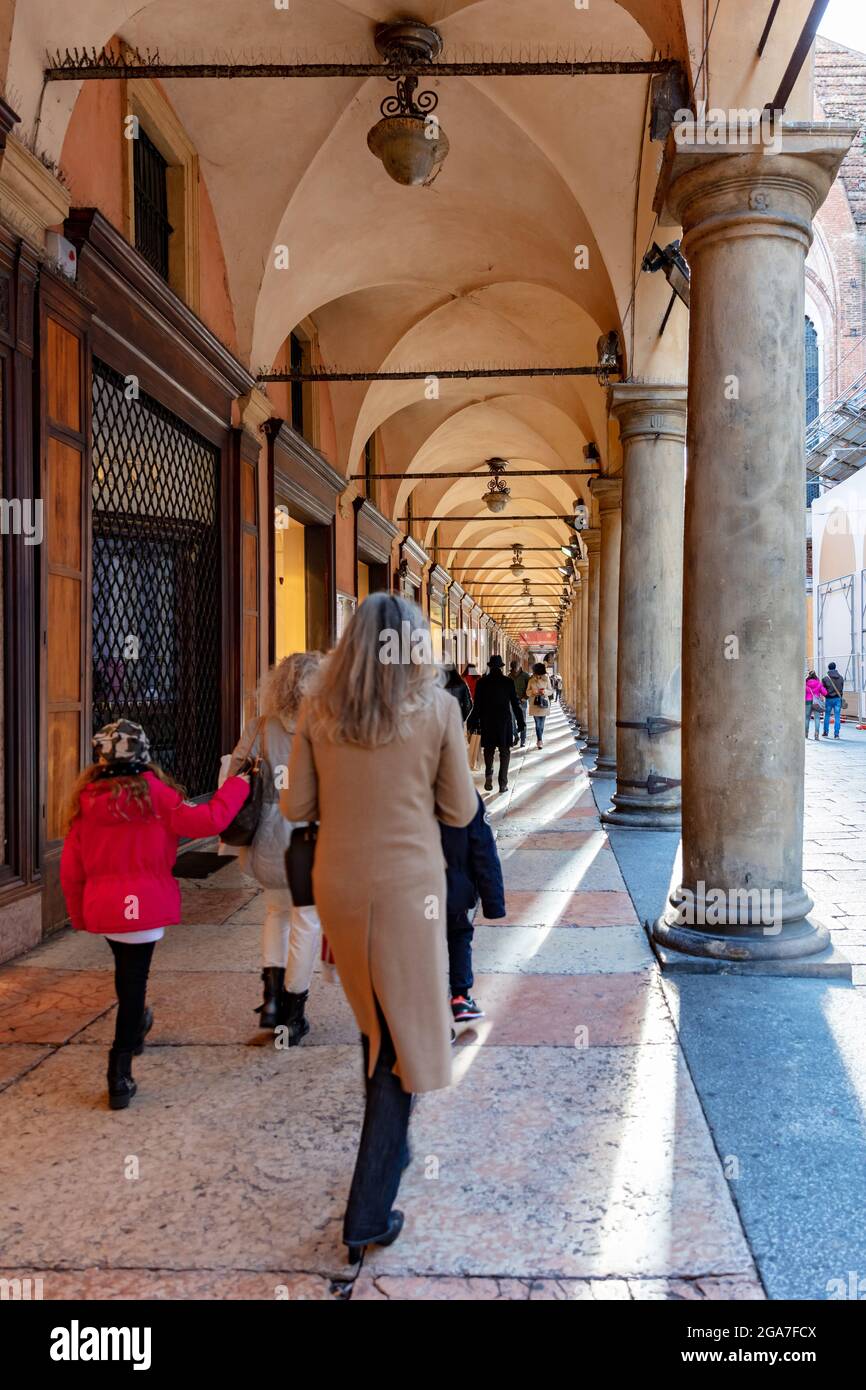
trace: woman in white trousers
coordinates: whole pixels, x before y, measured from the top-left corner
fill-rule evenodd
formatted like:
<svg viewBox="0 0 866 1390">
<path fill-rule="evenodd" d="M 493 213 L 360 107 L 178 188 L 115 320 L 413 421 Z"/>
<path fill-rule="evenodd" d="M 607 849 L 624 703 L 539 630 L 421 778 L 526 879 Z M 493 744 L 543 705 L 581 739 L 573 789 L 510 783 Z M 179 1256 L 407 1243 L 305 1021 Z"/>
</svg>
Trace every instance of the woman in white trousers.
<svg viewBox="0 0 866 1390">
<path fill-rule="evenodd" d="M 231 758 L 229 775 L 249 757 L 261 756 L 267 764 L 262 814 L 253 843 L 239 852 L 240 868 L 264 889 L 265 916 L 262 944 L 263 1001 L 257 1010 L 262 1029 L 287 1028 L 288 1046 L 296 1045 L 309 1031 L 305 1008 L 320 941 L 320 924 L 315 906 L 295 907 L 287 886 L 285 856 L 293 827 L 279 812 L 279 792 L 286 787 L 296 718 L 303 695 L 321 659 L 321 653 L 296 653 L 280 661 L 265 677 L 259 694 L 260 715 L 247 723 Z"/>
</svg>

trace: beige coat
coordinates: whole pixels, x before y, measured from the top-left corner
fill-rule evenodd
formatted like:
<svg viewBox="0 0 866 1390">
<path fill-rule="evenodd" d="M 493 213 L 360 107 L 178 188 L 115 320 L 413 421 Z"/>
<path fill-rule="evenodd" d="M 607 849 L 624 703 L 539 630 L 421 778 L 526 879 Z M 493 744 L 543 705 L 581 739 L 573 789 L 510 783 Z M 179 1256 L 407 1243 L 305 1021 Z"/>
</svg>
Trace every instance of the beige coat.
<svg viewBox="0 0 866 1390">
<path fill-rule="evenodd" d="M 550 713 L 549 702 L 547 707 L 539 707 L 535 702 L 538 695 L 545 695 L 550 703 L 553 689 L 549 676 L 532 675 L 527 685 L 527 697 L 529 701 L 528 713 L 530 717 L 535 716 L 546 716 Z"/>
<path fill-rule="evenodd" d="M 469 769 L 459 703 L 443 689 L 434 689 L 432 706 L 408 717 L 402 738 L 373 750 L 310 736 L 307 710 L 302 707 L 293 745 L 287 789 L 280 794 L 283 814 L 293 821 L 320 820 L 313 876 L 316 905 L 335 958 L 338 972 L 361 1032 L 370 1039 L 370 1073 L 378 1057 L 380 1033 L 375 1004 L 377 999 L 392 1035 L 398 1060 L 394 1069 L 406 1091 L 419 1092 L 446 1088 L 451 1082 L 451 1017 L 447 993 L 446 878 L 437 818 L 452 826 L 466 826 L 476 814 L 477 795 Z"/>
</svg>

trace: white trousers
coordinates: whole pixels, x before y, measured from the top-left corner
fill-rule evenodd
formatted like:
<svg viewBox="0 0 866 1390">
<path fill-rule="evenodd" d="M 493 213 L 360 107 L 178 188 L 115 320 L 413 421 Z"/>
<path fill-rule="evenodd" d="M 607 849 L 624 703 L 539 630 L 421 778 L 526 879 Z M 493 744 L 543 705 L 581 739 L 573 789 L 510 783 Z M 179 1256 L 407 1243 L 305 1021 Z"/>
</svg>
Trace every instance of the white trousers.
<svg viewBox="0 0 866 1390">
<path fill-rule="evenodd" d="M 288 890 L 269 889 L 264 892 L 266 914 L 263 929 L 263 965 L 286 968 L 285 988 L 288 993 L 303 993 L 309 989 L 315 965 L 320 937 L 320 923 L 315 906 L 296 907 Z"/>
</svg>

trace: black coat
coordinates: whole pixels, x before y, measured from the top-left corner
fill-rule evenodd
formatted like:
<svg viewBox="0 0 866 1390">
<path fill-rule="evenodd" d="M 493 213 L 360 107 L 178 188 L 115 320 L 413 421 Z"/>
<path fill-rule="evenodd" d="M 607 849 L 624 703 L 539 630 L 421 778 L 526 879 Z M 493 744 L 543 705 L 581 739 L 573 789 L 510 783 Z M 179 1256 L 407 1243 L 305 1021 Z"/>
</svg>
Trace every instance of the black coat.
<svg viewBox="0 0 866 1390">
<path fill-rule="evenodd" d="M 468 686 L 456 670 L 452 670 L 448 673 L 445 684 L 445 689 L 459 701 L 463 722 L 467 721 L 472 709 L 472 697 Z"/>
<path fill-rule="evenodd" d="M 482 747 L 487 748 L 512 744 L 512 712 L 519 730 L 525 729 L 525 718 L 512 680 L 499 670 L 490 672 L 479 678 L 476 686 L 474 703 L 468 726 L 470 733 L 480 732 Z"/>
<path fill-rule="evenodd" d="M 828 692 L 829 698 L 841 697 L 844 692 L 844 677 L 841 672 L 837 671 L 828 671 L 823 678 L 823 683 Z"/>
<path fill-rule="evenodd" d="M 467 827 L 457 828 L 440 824 L 441 841 L 446 861 L 447 895 L 447 916 L 451 918 L 473 909 L 480 897 L 485 917 L 500 918 L 506 915 L 502 870 L 495 842 L 482 800 L 479 795 L 476 815 Z"/>
</svg>

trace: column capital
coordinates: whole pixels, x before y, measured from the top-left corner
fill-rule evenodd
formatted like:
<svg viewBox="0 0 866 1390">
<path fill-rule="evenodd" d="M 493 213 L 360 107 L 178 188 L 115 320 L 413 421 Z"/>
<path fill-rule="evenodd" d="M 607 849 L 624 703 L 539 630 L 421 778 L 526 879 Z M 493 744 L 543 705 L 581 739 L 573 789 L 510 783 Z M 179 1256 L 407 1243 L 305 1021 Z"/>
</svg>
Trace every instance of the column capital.
<svg viewBox="0 0 866 1390">
<path fill-rule="evenodd" d="M 598 503 L 600 512 L 604 515 L 605 513 L 617 510 L 621 507 L 622 499 L 622 480 L 621 476 L 611 477 L 605 476 L 593 478 L 591 486 L 592 496 Z"/>
<path fill-rule="evenodd" d="M 583 530 L 579 533 L 580 537 L 588 552 L 589 556 L 595 556 L 599 554 L 601 543 L 601 532 L 600 528 L 592 528 Z M 588 564 L 588 560 L 581 563 Z"/>
<path fill-rule="evenodd" d="M 258 388 L 254 387 L 250 392 L 237 400 L 238 413 L 242 424 L 248 428 L 253 434 L 258 434 L 265 422 L 271 418 L 273 412 L 271 403 L 266 395 Z"/>
<path fill-rule="evenodd" d="M 746 236 L 773 236 L 801 241 L 806 248 L 812 243 L 812 219 L 825 199 L 856 133 L 854 126 L 839 122 L 809 122 L 754 126 L 744 132 L 746 138 L 715 141 L 716 129 L 693 124 L 682 126 L 668 139 L 655 205 L 662 223 L 683 226 L 683 253 L 690 259 L 706 243 Z"/>
<path fill-rule="evenodd" d="M 639 438 L 663 439 L 685 442 L 688 391 L 686 385 L 628 382 L 615 385 L 609 391 L 610 411 L 618 423 L 621 441 Z"/>
<path fill-rule="evenodd" d="M 585 584 L 587 574 L 589 565 L 588 559 L 583 559 L 575 561 L 575 567 L 578 572 L 582 584 Z"/>
</svg>

